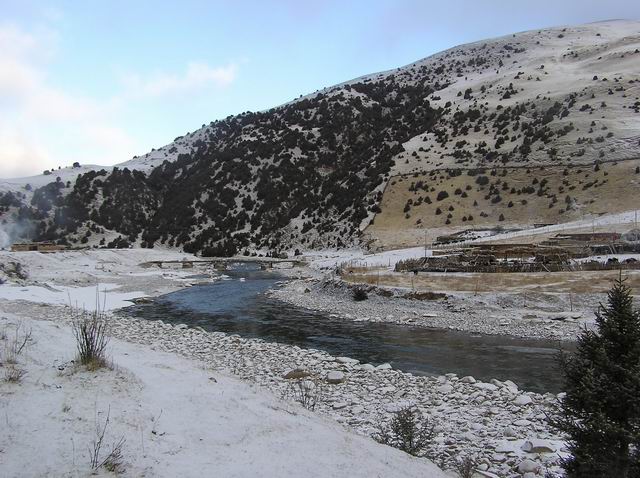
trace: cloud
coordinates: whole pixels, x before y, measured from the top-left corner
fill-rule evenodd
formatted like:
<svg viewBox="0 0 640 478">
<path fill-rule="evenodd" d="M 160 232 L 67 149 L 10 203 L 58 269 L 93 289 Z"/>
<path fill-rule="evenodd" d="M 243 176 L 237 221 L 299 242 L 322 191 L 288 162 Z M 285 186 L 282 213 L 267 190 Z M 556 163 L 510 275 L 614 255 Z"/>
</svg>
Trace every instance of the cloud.
<svg viewBox="0 0 640 478">
<path fill-rule="evenodd" d="M 34 32 L 24 30 L 15 25 L 0 23 L 0 178 L 18 177 L 39 174 L 46 169 L 68 166 L 77 161 L 83 164 L 100 164 L 107 165 L 123 162 L 147 148 L 120 127 L 128 117 L 130 101 L 206 91 L 211 88 L 221 89 L 230 86 L 236 79 L 238 67 L 233 63 L 217 67 L 213 67 L 203 62 L 189 62 L 181 74 L 162 73 L 146 76 L 131 74 L 125 76 L 121 92 L 109 97 L 86 96 L 57 85 L 48 75 L 56 59 L 59 40 L 56 30 L 40 29 Z"/>
<path fill-rule="evenodd" d="M 213 67 L 201 62 L 189 62 L 183 75 L 178 75 L 163 73 L 157 74 L 144 78 L 137 74 L 128 74 L 123 77 L 123 81 L 130 95 L 136 97 L 155 97 L 178 93 L 187 92 L 213 87 L 222 88 L 227 87 L 235 81 L 237 74 L 238 66 L 233 63 L 218 67 Z"/>
<path fill-rule="evenodd" d="M 131 158 L 136 143 L 117 124 L 120 103 L 117 98 L 98 99 L 75 94 L 53 85 L 47 75 L 48 67 L 55 57 L 55 33 L 47 32 L 37 35 L 23 30 L 14 25 L 2 24 L 0 28 L 0 178 L 39 174 L 45 169 L 68 165 L 74 162 L 111 164 Z"/>
</svg>

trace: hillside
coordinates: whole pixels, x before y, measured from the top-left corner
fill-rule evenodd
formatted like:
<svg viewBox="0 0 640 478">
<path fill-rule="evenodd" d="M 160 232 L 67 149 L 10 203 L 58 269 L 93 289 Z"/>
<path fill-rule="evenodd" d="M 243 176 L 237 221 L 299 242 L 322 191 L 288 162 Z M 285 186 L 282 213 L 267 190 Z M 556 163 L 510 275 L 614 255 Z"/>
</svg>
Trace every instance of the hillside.
<svg viewBox="0 0 640 478">
<path fill-rule="evenodd" d="M 526 32 L 456 47 L 398 69 L 358 78 L 260 113 L 245 113 L 212 123 L 146 155 L 112 168 L 87 172 L 67 184 L 66 178 L 31 192 L 20 191 L 29 205 L 20 215 L 24 222 L 34 224 L 33 237 L 74 243 L 179 247 L 191 252 L 230 254 L 249 247 L 277 251 L 299 248 L 340 247 L 358 242 L 363 232 L 378 246 L 419 243 L 425 235 L 458 230 L 474 225 L 486 226 L 558 222 L 630 208 L 640 183 L 636 170 L 640 151 L 640 22 L 615 21 Z M 20 207 L 11 204 L 4 215 L 16 214 Z M 487 183 L 477 184 L 478 177 L 487 177 Z M 20 189 L 15 182 L 3 189 Z"/>
</svg>

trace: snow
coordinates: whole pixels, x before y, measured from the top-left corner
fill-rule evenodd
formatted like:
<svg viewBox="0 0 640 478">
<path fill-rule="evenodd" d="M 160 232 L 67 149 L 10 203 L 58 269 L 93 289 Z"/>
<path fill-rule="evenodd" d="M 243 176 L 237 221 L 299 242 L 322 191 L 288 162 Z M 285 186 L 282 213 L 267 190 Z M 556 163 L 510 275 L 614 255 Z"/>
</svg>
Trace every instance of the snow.
<svg viewBox="0 0 640 478">
<path fill-rule="evenodd" d="M 6 179 L 0 179 L 0 191 L 19 191 L 24 192 L 24 185 L 29 184 L 35 189 L 56 181 L 56 177 L 60 177 L 63 183 L 70 181 L 74 182 L 79 174 L 84 174 L 91 171 L 103 169 L 111 171 L 112 167 L 104 167 L 96 165 L 84 165 L 78 168 L 67 167 L 56 170 L 49 175 L 40 174 L 34 176 Z"/>
<path fill-rule="evenodd" d="M 309 251 L 304 253 L 304 259 L 309 262 L 309 266 L 313 269 L 334 269 L 342 265 L 346 265 L 360 267 L 386 267 L 392 270 L 398 261 L 419 257 L 432 255 L 431 249 L 426 249 L 422 246 L 409 248 L 392 250 L 371 254 L 366 252 L 361 249 Z"/>
<path fill-rule="evenodd" d="M 0 330 L 12 330 L 18 322 L 24 330 L 32 329 L 32 340 L 19 362 L 28 373 L 19 384 L 0 382 L 0 413 L 3 417 L 3 431 L 0 435 L 0 468 L 3 476 L 86 476 L 90 474 L 88 449 L 95 437 L 96 425 L 103 425 L 109 412 L 110 420 L 105 437 L 105 450 L 124 437 L 124 472 L 118 476 L 189 477 L 212 476 L 237 477 L 257 476 L 266 477 L 371 477 L 376 476 L 445 477 L 434 465 L 350 432 L 336 423 L 315 415 L 292 403 L 284 402 L 267 392 L 173 354 L 157 352 L 147 347 L 114 340 L 109 344 L 114 370 L 83 371 L 70 364 L 75 352 L 72 332 L 67 326 L 25 318 L 0 316 Z"/>
<path fill-rule="evenodd" d="M 544 234 L 568 232 L 573 229 L 592 228 L 606 226 L 617 226 L 626 225 L 628 226 L 636 224 L 640 210 L 633 210 L 615 214 L 606 214 L 595 218 L 583 219 L 575 221 L 536 228 L 531 228 L 498 234 L 486 237 L 458 242 L 456 246 L 492 241 L 499 241 L 522 237 L 527 237 Z"/>
<path fill-rule="evenodd" d="M 30 277 L 0 285 L 0 363 L 4 338 L 14 336 L 15 330 L 32 331 L 32 339 L 16 365 L 27 372 L 20 383 L 4 382 L 4 366 L 0 366 L 0 414 L 3 418 L 0 436 L 0 476 L 20 477 L 49 476 L 73 477 L 90 475 L 89 451 L 97 425 L 103 425 L 109 412 L 110 420 L 105 439 L 105 450 L 124 437 L 124 477 L 198 477 L 202 476 L 321 477 L 442 477 L 446 476 L 426 459 L 417 459 L 358 434 L 330 419 L 311 412 L 264 389 L 216 370 L 216 364 L 191 360 L 175 354 L 157 351 L 153 344 L 135 344 L 112 338 L 107 352 L 113 368 L 89 372 L 74 365 L 75 343 L 71 327 L 60 319 L 36 320 L 32 316 L 60 317 L 65 304 L 95 308 L 96 291 L 108 310 L 130 304 L 126 300 L 164 288 L 181 288 L 193 270 L 144 268 L 142 264 L 151 260 L 178 260 L 192 256 L 159 250 L 90 250 L 45 254 L 0 252 L 0 263 L 20 262 Z M 8 301 L 29 301 L 10 311 L 1 312 Z M 36 307 L 51 308 L 51 313 L 32 314 Z M 131 290 L 147 282 L 143 293 Z M 98 476 L 114 476 L 101 469 Z"/>
<path fill-rule="evenodd" d="M 132 305 L 131 300 L 137 298 L 147 296 L 142 292 L 115 292 L 120 287 L 116 284 L 107 283 L 94 286 L 78 287 L 56 287 L 36 285 L 23 286 L 15 285 L 0 285 L 0 300 L 23 300 L 31 302 L 59 305 L 69 305 L 73 307 L 90 311 L 98 309 L 107 311 Z"/>
</svg>

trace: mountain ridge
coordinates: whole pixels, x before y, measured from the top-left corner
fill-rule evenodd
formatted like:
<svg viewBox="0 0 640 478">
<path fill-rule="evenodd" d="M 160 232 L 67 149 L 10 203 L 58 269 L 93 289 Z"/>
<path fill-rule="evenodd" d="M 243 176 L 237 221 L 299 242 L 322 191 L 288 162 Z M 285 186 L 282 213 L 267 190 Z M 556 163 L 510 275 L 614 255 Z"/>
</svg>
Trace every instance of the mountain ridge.
<svg viewBox="0 0 640 478">
<path fill-rule="evenodd" d="M 31 200 L 31 221 L 37 223 L 34 237 L 71 243 L 181 247 L 191 252 L 229 254 L 245 248 L 277 251 L 294 248 L 339 247 L 358 243 L 362 231 L 376 235 L 376 216 L 389 201 L 382 195 L 391 177 L 417 175 L 427 178 L 429 172 L 491 168 L 589 165 L 638 157 L 640 140 L 640 22 L 609 21 L 577 26 L 528 31 L 454 47 L 396 69 L 361 76 L 262 112 L 238 114 L 209 124 L 143 156 L 122 163 L 109 173 L 87 172 L 74 183 L 36 189 Z M 401 223 L 403 228 L 425 229 Z M 395 218 L 407 212 L 392 211 Z M 139 195 L 127 194 L 123 186 Z"/>
</svg>

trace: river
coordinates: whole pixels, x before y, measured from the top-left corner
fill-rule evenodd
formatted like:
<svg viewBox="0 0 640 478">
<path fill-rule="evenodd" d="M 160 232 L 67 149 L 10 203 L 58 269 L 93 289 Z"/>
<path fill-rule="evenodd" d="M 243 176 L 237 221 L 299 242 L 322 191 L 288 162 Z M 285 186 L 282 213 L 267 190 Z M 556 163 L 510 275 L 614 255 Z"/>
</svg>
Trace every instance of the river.
<svg viewBox="0 0 640 478">
<path fill-rule="evenodd" d="M 153 303 L 134 306 L 124 310 L 136 317 L 201 327 L 209 331 L 215 331 L 327 351 L 332 355 L 356 358 L 364 363 L 378 364 L 388 362 L 395 368 L 415 374 L 438 375 L 453 372 L 460 376 L 471 375 L 480 380 L 487 381 L 493 378 L 514 381 L 522 389 L 539 392 L 559 392 L 562 388 L 562 382 L 556 359 L 558 343 L 544 340 L 482 335 L 393 324 L 361 322 L 332 318 L 324 314 L 290 306 L 266 297 L 264 293 L 284 279 L 276 274 L 244 267 L 239 267 L 227 272 L 225 278 L 187 288 L 159 297 Z"/>
</svg>

